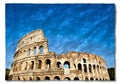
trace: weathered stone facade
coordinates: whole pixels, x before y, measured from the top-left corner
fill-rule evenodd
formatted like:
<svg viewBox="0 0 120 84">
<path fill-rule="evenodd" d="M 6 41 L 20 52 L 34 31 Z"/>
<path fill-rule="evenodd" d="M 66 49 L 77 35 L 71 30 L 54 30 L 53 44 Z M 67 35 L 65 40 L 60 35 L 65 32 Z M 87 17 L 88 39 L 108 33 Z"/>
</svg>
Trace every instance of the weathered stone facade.
<svg viewBox="0 0 120 84">
<path fill-rule="evenodd" d="M 82 52 L 67 52 L 66 54 L 62 54 L 58 56 L 53 52 L 50 52 L 48 48 L 48 42 L 43 33 L 42 30 L 36 30 L 26 35 L 19 41 L 14 57 L 14 61 L 11 66 L 11 70 L 9 76 L 11 80 L 109 80 L 109 77 L 107 69 L 106 64 L 103 58 L 100 57 L 93 54 L 90 54 Z"/>
</svg>

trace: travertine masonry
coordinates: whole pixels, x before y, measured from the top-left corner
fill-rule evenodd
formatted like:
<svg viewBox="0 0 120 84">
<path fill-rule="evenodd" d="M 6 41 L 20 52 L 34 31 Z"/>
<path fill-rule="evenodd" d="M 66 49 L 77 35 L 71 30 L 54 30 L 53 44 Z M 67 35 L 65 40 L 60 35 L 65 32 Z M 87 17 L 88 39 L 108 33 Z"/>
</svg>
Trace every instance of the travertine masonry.
<svg viewBox="0 0 120 84">
<path fill-rule="evenodd" d="M 67 52 L 66 54 L 62 54 L 58 56 L 53 52 L 50 52 L 48 48 L 48 42 L 43 33 L 42 30 L 36 30 L 24 36 L 19 42 L 17 47 L 16 52 L 14 55 L 14 60 L 12 64 L 11 69 L 9 76 L 9 79 L 12 80 L 109 80 L 109 77 L 107 69 L 106 64 L 103 58 L 100 57 L 93 54 L 90 54 L 82 52 Z"/>
</svg>

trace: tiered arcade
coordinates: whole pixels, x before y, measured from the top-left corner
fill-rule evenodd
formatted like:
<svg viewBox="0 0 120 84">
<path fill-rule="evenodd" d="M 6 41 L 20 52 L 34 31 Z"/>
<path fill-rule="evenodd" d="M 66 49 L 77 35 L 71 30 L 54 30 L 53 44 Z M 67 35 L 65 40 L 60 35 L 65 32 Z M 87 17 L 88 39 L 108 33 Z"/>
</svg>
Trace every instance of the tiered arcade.
<svg viewBox="0 0 120 84">
<path fill-rule="evenodd" d="M 42 30 L 36 30 L 24 36 L 19 42 L 14 56 L 14 60 L 12 64 L 10 73 L 9 75 L 9 79 L 12 80 L 110 80 L 109 77 L 107 69 L 106 64 L 103 58 L 100 57 L 93 54 L 90 54 L 82 52 L 67 52 L 66 54 L 62 54 L 58 56 L 53 52 L 50 52 L 48 48 L 48 42 L 46 38 L 44 36 L 44 32 L 43 34 Z"/>
</svg>

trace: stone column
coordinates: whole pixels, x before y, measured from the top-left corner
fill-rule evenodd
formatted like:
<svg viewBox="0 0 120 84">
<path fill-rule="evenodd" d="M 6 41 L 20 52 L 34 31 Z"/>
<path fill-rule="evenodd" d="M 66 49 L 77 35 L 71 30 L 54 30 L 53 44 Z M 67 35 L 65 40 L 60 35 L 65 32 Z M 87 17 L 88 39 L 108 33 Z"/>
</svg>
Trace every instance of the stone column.
<svg viewBox="0 0 120 84">
<path fill-rule="evenodd" d="M 30 55 L 34 55 L 34 47 L 32 47 L 30 53 Z"/>
<path fill-rule="evenodd" d="M 94 71 L 92 63 L 91 65 L 91 71 L 93 75 L 94 73 Z"/>
<path fill-rule="evenodd" d="M 75 62 L 75 64 L 76 68 L 75 66 L 74 70 L 78 70 L 78 66 L 76 64 Z"/>
<path fill-rule="evenodd" d="M 37 55 L 40 54 L 39 46 L 36 46 L 36 53 Z"/>
<path fill-rule="evenodd" d="M 46 63 L 45 65 L 45 60 L 42 60 L 42 65 L 41 69 L 45 69 Z"/>
<path fill-rule="evenodd" d="M 44 54 L 48 54 L 48 47 L 47 42 L 44 42 L 43 47 L 44 47 L 43 50 L 44 48 L 43 52 Z"/>
<path fill-rule="evenodd" d="M 89 70 L 89 64 L 86 63 L 87 69 L 87 73 L 91 72 Z"/>
<path fill-rule="evenodd" d="M 99 68 L 100 75 L 101 73 L 102 75 L 102 70 L 101 69 L 103 68 L 100 68 L 101 66 Z"/>
<path fill-rule="evenodd" d="M 74 70 L 74 66 L 73 62 L 70 62 L 70 69 L 73 70 Z"/>
<path fill-rule="evenodd" d="M 81 63 L 82 69 L 82 73 L 84 73 L 84 68 L 83 63 Z"/>
<path fill-rule="evenodd" d="M 34 69 L 38 69 L 38 61 L 34 61 L 35 63 L 34 62 L 35 66 L 34 64 Z"/>
<path fill-rule="evenodd" d="M 34 65 L 33 69 L 36 69 L 37 65 L 36 66 L 36 61 L 34 61 Z"/>
<path fill-rule="evenodd" d="M 30 70 L 31 66 L 31 61 L 29 61 L 28 64 L 28 70 Z"/>
<path fill-rule="evenodd" d="M 61 62 L 61 68 L 64 68 L 64 64 L 65 63 Z"/>
</svg>

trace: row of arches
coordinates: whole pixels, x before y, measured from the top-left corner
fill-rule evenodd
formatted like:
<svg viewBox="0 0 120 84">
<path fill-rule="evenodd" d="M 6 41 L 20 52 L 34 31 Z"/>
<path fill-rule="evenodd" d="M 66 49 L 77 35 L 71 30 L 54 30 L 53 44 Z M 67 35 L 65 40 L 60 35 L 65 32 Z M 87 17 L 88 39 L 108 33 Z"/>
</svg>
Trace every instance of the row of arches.
<svg viewBox="0 0 120 84">
<path fill-rule="evenodd" d="M 18 80 L 42 80 L 41 79 L 40 77 L 37 77 L 34 79 L 31 77 L 28 78 L 30 79 L 25 79 L 25 77 L 24 77 L 21 79 L 20 78 L 18 75 Z M 46 76 L 45 75 L 44 80 L 50 80 L 52 79 L 48 76 Z M 54 79 L 55 80 L 61 80 L 59 76 L 55 76 Z M 64 80 L 71 80 L 71 78 L 69 77 L 65 77 Z M 79 80 L 79 78 L 77 77 L 75 77 L 74 80 Z"/>
<path fill-rule="evenodd" d="M 85 77 L 85 80 L 101 80 L 99 81 L 103 80 L 107 80 L 108 79 L 101 78 L 97 78 L 89 77 L 91 78 Z"/>
<path fill-rule="evenodd" d="M 33 61 L 21 63 L 22 64 L 14 64 L 13 71 L 14 72 L 22 70 L 26 70 L 31 69 L 29 70 L 36 69 L 42 69 L 43 65 L 44 64 L 45 64 L 44 67 L 45 65 L 47 69 L 50 69 L 51 67 L 51 60 L 50 59 L 46 59 L 44 63 L 43 64 L 42 60 L 38 60 L 37 63 L 37 66 L 36 63 L 36 62 Z M 78 70 L 84 71 L 85 73 L 89 72 L 92 73 L 98 71 L 96 72 L 100 73 L 100 70 L 105 68 L 98 65 L 97 65 L 93 64 L 95 65 L 89 64 L 83 64 L 79 63 L 77 64 L 78 65 L 74 64 L 74 68 Z M 61 62 L 58 61 L 56 64 L 57 66 L 57 68 L 63 68 L 67 69 L 65 68 L 70 69 L 71 67 L 70 62 L 69 61 L 65 61 L 64 63 L 64 67 L 61 63 Z M 36 67 L 35 66 L 36 64 Z"/>
<path fill-rule="evenodd" d="M 104 67 L 97 65 L 93 64 L 95 65 L 89 64 L 83 64 L 79 63 L 77 64 L 78 65 L 74 64 L 74 68 L 85 72 L 86 74 L 89 70 L 90 73 L 92 73 L 96 71 L 99 73 L 100 73 L 100 70 L 106 69 Z M 64 68 L 70 68 L 71 66 L 69 61 L 65 61 L 64 64 Z M 57 66 L 58 68 L 62 68 L 62 66 L 61 62 L 57 62 Z"/>
<path fill-rule="evenodd" d="M 39 53 L 42 54 L 43 54 L 44 47 L 42 46 L 40 46 L 39 49 Z M 37 53 L 37 49 L 38 48 L 34 47 L 34 55 L 38 54 Z M 28 55 L 31 55 L 32 51 L 31 49 L 28 49 Z"/>
<path fill-rule="evenodd" d="M 18 51 L 15 55 L 15 59 L 16 59 L 20 56 L 27 55 L 25 56 L 30 55 L 43 54 L 44 52 L 44 46 L 39 46 L 41 47 L 33 47 L 33 49 L 30 48 L 26 50 L 20 51 Z"/>
<path fill-rule="evenodd" d="M 42 79 L 39 77 L 37 77 L 34 79 L 31 77 L 28 78 L 30 79 L 25 79 L 25 77 L 24 77 L 21 79 L 20 78 L 18 75 L 18 80 L 33 80 L 37 80 L 38 81 Z M 92 80 L 101 80 L 99 81 L 104 80 L 108 80 L 103 78 L 104 79 L 101 78 L 97 78 L 89 77 L 91 78 L 85 77 L 86 82 L 88 80 L 94 81 Z M 52 79 L 48 76 L 46 76 L 45 75 L 44 80 L 50 80 Z M 55 76 L 54 79 L 55 80 L 62 80 L 59 76 Z M 64 80 L 71 80 L 71 78 L 69 77 L 65 77 Z M 80 80 L 79 77 L 74 77 L 73 81 L 74 80 Z"/>
</svg>

